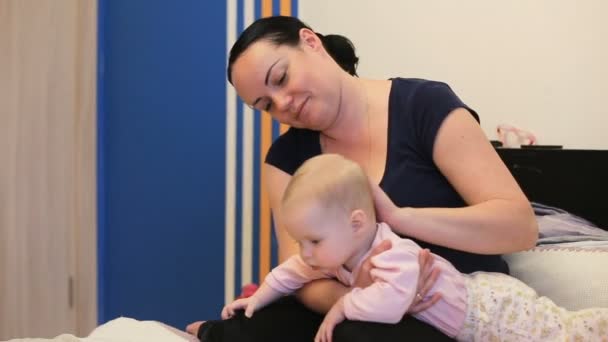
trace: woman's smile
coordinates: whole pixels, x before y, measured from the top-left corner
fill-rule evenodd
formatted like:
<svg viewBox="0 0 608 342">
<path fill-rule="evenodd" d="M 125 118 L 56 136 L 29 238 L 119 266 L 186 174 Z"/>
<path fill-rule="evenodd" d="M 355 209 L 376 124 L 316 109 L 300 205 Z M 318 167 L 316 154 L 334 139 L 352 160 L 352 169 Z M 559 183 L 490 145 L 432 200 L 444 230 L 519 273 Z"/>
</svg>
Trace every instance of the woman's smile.
<svg viewBox="0 0 608 342">
<path fill-rule="evenodd" d="M 307 97 L 302 103 L 299 107 L 294 118 L 295 121 L 301 122 L 301 120 L 307 115 L 302 115 L 305 114 L 306 114 L 307 104 L 310 98 L 311 97 Z"/>
</svg>

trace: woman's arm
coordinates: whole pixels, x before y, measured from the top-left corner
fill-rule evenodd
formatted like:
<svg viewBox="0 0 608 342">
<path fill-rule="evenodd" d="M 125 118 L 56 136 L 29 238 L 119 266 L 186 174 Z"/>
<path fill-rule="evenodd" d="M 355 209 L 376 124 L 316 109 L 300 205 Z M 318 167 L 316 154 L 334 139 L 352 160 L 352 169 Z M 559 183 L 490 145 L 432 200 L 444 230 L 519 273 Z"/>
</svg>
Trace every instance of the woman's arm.
<svg viewBox="0 0 608 342">
<path fill-rule="evenodd" d="M 379 216 L 388 222 L 393 229 L 401 234 L 446 247 L 481 254 L 500 254 L 513 252 L 534 247 L 538 234 L 538 229 L 530 203 L 484 134 L 479 125 L 466 109 L 460 108 L 450 113 L 443 122 L 437 134 L 433 150 L 433 159 L 440 170 L 469 206 L 462 208 L 396 208 L 387 196 L 376 187 L 374 193 Z"/>
</svg>

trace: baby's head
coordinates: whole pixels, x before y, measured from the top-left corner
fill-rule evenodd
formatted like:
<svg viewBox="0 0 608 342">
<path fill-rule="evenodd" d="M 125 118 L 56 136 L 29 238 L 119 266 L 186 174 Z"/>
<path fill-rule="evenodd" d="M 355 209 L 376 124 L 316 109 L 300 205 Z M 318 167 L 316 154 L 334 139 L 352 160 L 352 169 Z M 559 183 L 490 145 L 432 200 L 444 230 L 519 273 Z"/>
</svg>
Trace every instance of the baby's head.
<svg viewBox="0 0 608 342">
<path fill-rule="evenodd" d="M 308 160 L 296 171 L 286 189 L 281 204 L 281 219 L 287 232 L 300 244 L 300 252 L 305 262 L 314 267 L 325 268 L 332 268 L 347 264 L 350 259 L 359 255 L 362 248 L 367 248 L 375 236 L 376 220 L 370 186 L 367 177 L 359 165 L 337 154 L 322 154 Z"/>
</svg>

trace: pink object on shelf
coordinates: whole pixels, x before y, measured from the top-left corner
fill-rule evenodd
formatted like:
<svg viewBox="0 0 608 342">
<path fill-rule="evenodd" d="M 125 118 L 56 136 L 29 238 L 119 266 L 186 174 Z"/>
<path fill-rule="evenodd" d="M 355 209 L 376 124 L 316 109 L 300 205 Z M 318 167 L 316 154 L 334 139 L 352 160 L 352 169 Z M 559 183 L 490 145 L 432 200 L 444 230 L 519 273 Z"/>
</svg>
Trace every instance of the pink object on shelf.
<svg viewBox="0 0 608 342">
<path fill-rule="evenodd" d="M 497 135 L 499 140 L 503 145 L 505 147 L 519 147 L 522 145 L 535 145 L 537 141 L 535 135 L 530 132 L 505 124 L 497 125 Z"/>
</svg>

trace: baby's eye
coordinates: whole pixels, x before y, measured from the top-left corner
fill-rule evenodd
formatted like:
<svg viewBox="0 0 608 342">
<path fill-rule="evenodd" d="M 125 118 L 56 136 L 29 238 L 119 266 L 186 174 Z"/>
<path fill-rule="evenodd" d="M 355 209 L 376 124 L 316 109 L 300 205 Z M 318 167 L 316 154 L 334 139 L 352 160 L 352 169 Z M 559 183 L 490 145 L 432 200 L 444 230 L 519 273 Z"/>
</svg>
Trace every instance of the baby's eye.
<svg viewBox="0 0 608 342">
<path fill-rule="evenodd" d="M 320 240 L 311 240 L 311 243 L 314 245 L 318 245 L 316 244 L 320 243 Z"/>
</svg>

